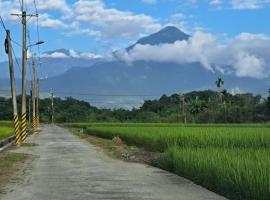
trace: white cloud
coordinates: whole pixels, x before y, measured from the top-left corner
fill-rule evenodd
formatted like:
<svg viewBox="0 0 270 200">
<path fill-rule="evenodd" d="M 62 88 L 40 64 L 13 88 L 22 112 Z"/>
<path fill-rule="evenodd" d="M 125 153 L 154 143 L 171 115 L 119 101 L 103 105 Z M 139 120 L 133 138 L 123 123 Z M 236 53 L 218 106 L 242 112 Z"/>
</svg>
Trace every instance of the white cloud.
<svg viewBox="0 0 270 200">
<path fill-rule="evenodd" d="M 267 77 L 268 74 L 266 66 L 265 60 L 261 58 L 259 58 L 255 55 L 247 54 L 249 53 L 240 52 L 237 56 L 236 62 L 234 66 L 235 70 L 237 76 L 242 77 L 250 76 L 258 78 L 263 78 Z"/>
<path fill-rule="evenodd" d="M 72 49 L 71 49 L 67 51 L 69 52 L 68 53 L 60 52 L 44 53 L 40 56 L 43 58 L 75 58 L 92 59 L 98 59 L 103 57 L 101 55 L 90 52 L 78 52 Z"/>
<path fill-rule="evenodd" d="M 66 58 L 70 57 L 65 54 L 61 52 L 53 52 L 55 53 L 48 54 L 46 53 L 41 55 L 42 58 Z"/>
<path fill-rule="evenodd" d="M 270 1 L 268 0 L 231 0 L 231 5 L 233 9 L 240 9 L 238 10 L 247 9 L 255 9 L 262 8 L 262 7 L 270 4 Z"/>
<path fill-rule="evenodd" d="M 238 76 L 242 77 L 265 78 L 269 76 L 270 66 L 270 59 L 267 52 L 270 52 L 270 38 L 263 35 L 255 35 L 244 33 L 237 36 L 225 45 L 219 43 L 216 37 L 210 34 L 200 32 L 196 32 L 188 41 L 178 41 L 173 44 L 163 44 L 155 46 L 149 45 L 136 45 L 134 49 L 129 52 L 124 51 L 118 52 L 118 57 L 130 63 L 138 60 L 164 62 L 174 62 L 182 64 L 199 62 L 208 70 L 213 71 L 217 70 L 226 73 L 233 73 Z"/>
<path fill-rule="evenodd" d="M 221 0 L 210 0 L 209 4 L 214 6 L 218 6 L 222 4 L 224 2 Z"/>
<path fill-rule="evenodd" d="M 222 8 L 228 8 L 237 10 L 258 9 L 265 7 L 270 5 L 270 0 L 207 0 L 206 2 L 211 6 L 221 9 Z M 203 1 L 193 0 L 185 0 L 185 2 L 190 4 L 195 5 L 202 2 Z"/>
<path fill-rule="evenodd" d="M 47 14 L 41 14 L 39 20 L 40 18 L 39 23 L 39 24 L 41 27 L 48 28 L 66 28 L 67 26 L 63 21 L 59 19 L 57 19 L 49 18 L 51 17 Z"/>
<path fill-rule="evenodd" d="M 142 14 L 135 14 L 131 12 L 127 11 L 122 11 L 115 9 L 111 8 L 107 8 L 103 2 L 99 0 L 78 0 L 74 5 L 74 11 L 76 16 L 75 19 L 83 23 L 93 26 L 101 30 L 101 31 L 104 36 L 115 37 L 134 37 L 138 36 L 141 32 L 153 32 L 159 30 L 161 26 L 155 19 L 150 16 Z"/>
<path fill-rule="evenodd" d="M 142 2 L 153 5 L 157 3 L 157 0 L 142 0 Z"/>
<path fill-rule="evenodd" d="M 35 1 L 37 2 L 37 6 L 38 10 L 47 10 L 45 11 L 51 10 L 55 10 L 60 11 L 64 13 L 69 15 L 69 12 L 73 12 L 72 11 L 69 6 L 65 0 L 37 0 L 39 1 Z M 31 0 L 32 1 L 31 4 L 34 2 Z"/>
</svg>

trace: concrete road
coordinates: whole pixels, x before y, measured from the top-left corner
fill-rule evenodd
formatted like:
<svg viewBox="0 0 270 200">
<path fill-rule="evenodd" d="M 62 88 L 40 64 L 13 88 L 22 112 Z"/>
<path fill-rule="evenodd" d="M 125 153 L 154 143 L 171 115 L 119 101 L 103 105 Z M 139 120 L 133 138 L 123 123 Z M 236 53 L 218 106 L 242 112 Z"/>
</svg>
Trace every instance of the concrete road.
<svg viewBox="0 0 270 200">
<path fill-rule="evenodd" d="M 36 155 L 36 157 L 20 174 L 20 178 L 13 181 L 0 196 L 0 200 L 101 200 L 151 200 L 225 200 L 225 198 L 196 185 L 185 179 L 162 170 L 141 164 L 128 163 L 112 159 L 105 155 L 102 150 L 71 134 L 65 129 L 55 126 L 46 125 L 42 127 L 43 131 L 39 134 L 31 136 L 27 141 L 38 143 L 40 146 L 32 147 L 22 147 L 15 151 Z"/>
</svg>

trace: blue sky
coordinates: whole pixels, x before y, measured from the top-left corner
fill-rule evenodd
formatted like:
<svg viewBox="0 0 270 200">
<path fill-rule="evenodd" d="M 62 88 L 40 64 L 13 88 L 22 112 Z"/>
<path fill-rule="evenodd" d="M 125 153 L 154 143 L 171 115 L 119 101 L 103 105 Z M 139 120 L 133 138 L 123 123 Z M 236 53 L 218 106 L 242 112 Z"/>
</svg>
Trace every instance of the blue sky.
<svg viewBox="0 0 270 200">
<path fill-rule="evenodd" d="M 92 52 L 103 55 L 111 51 L 129 46 L 139 38 L 143 36 L 157 31 L 167 25 L 173 25 L 192 35 L 198 31 L 209 33 L 218 38 L 220 42 L 230 40 L 244 32 L 252 34 L 258 34 L 265 37 L 270 35 L 270 29 L 268 22 L 270 19 L 270 0 L 36 0 L 37 6 L 39 12 L 40 38 L 46 42 L 40 49 L 45 51 L 63 48 L 84 52 Z M 0 5 L 1 14 L 7 26 L 12 32 L 12 38 L 21 44 L 21 26 L 19 20 L 10 16 L 10 12 L 20 12 L 19 0 L 1 0 Z M 31 42 L 37 41 L 36 26 L 36 22 L 33 18 L 29 25 Z M 27 11 L 34 13 L 34 0 L 25 0 Z M 4 53 L 3 44 L 0 48 L 0 60 L 6 60 Z M 5 33 L 1 28 L 0 35 L 0 42 L 3 43 Z M 13 44 L 19 57 L 20 55 L 20 47 Z M 37 51 L 34 47 L 33 51 Z"/>
<path fill-rule="evenodd" d="M 56 58 L 81 58 L 90 60 L 94 58 L 114 59 L 117 54 L 117 59 L 121 59 L 129 64 L 138 60 L 181 64 L 178 66 L 189 63 L 200 63 L 202 67 L 213 72 L 220 72 L 224 74 L 232 74 L 238 77 L 247 77 L 270 82 L 270 28 L 269 24 L 270 18 L 270 0 L 24 0 L 26 12 L 34 14 L 36 10 L 34 4 L 36 2 L 38 13 L 40 39 L 46 42 L 40 46 L 42 58 Z M 186 41 L 177 41 L 172 44 L 150 45 L 137 45 L 129 52 L 123 50 L 142 37 L 158 31 L 168 25 L 174 26 L 191 35 L 190 39 Z M 7 28 L 11 30 L 11 38 L 21 45 L 21 23 L 18 17 L 12 17 L 10 13 L 21 13 L 20 0 L 0 0 L 0 14 L 4 21 Z M 28 42 L 32 44 L 38 41 L 37 32 L 37 21 L 35 17 L 28 21 L 28 27 L 30 38 Z M 7 60 L 4 48 L 5 31 L 0 26 L 0 62 Z M 21 46 L 12 42 L 17 57 L 21 57 Z M 39 76 L 43 78 L 47 77 L 46 68 L 42 66 L 39 70 Z M 53 53 L 45 53 L 43 52 L 66 48 L 68 53 L 57 51 Z M 33 47 L 32 52 L 37 54 L 37 47 Z M 31 74 L 28 68 L 26 73 Z M 64 65 L 56 65 L 60 68 Z"/>
</svg>

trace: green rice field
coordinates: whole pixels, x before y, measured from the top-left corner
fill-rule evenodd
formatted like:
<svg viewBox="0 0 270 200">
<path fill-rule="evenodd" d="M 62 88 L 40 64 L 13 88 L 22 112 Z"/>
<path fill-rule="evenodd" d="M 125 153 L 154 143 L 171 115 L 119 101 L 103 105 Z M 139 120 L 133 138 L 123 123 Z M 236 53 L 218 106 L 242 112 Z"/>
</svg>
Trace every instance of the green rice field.
<svg viewBox="0 0 270 200">
<path fill-rule="evenodd" d="M 112 139 L 113 137 L 118 136 L 128 144 L 142 147 L 150 151 L 154 151 L 163 152 L 159 162 L 159 166 L 164 169 L 171 171 L 179 175 L 187 178 L 209 189 L 225 196 L 231 199 L 240 200 L 270 200 L 270 128 L 269 124 L 261 124 L 199 125 L 190 125 L 186 126 L 175 124 L 84 124 L 67 124 L 67 126 L 87 129 L 85 133 L 104 138 Z"/>
<path fill-rule="evenodd" d="M 14 133 L 14 129 L 12 127 L 12 122 L 10 121 L 0 121 L 0 140 L 1 140 L 13 135 Z"/>
</svg>

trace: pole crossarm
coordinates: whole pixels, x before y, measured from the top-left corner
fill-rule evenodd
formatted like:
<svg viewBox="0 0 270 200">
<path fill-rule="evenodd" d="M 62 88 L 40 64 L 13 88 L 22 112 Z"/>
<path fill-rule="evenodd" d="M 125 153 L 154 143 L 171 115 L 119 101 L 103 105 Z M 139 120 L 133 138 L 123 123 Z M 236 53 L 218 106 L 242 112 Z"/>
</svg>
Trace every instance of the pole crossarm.
<svg viewBox="0 0 270 200">
<path fill-rule="evenodd" d="M 14 14 L 14 13 L 10 15 L 14 16 L 18 16 L 23 17 L 21 16 L 32 17 L 37 17 L 40 15 L 36 14 L 24 14 L 26 15 L 20 14 Z"/>
</svg>

